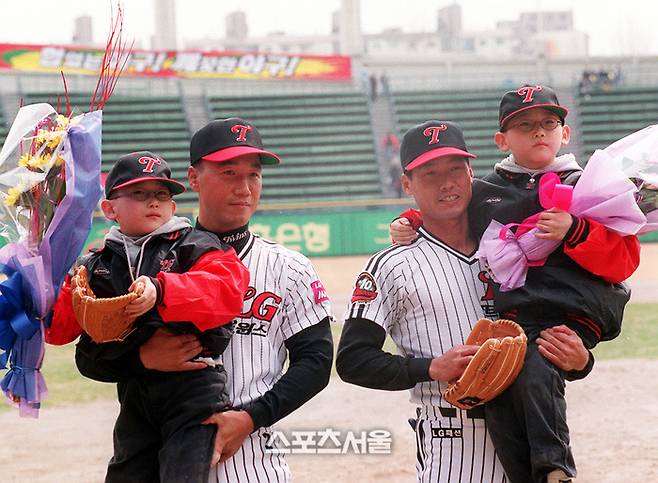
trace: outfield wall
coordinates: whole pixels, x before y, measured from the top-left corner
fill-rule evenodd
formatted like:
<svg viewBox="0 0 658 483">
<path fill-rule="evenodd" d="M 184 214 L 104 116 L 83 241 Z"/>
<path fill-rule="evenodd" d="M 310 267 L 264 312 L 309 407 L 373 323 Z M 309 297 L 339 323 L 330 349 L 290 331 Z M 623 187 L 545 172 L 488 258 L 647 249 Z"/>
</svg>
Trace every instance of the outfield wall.
<svg viewBox="0 0 658 483">
<path fill-rule="evenodd" d="M 250 225 L 253 232 L 311 257 L 324 256 L 337 256 L 371 254 L 389 245 L 388 225 L 406 206 L 351 209 L 344 211 L 331 211 L 323 210 L 300 212 L 274 213 L 270 212 L 259 212 L 252 219 Z M 95 219 L 87 244 L 88 248 L 101 246 L 104 235 L 112 224 L 101 217 Z M 183 213 L 193 220 L 194 214 Z"/>
<path fill-rule="evenodd" d="M 372 254 L 384 248 L 390 244 L 388 229 L 390 222 L 409 205 L 395 205 L 346 209 L 342 211 L 330 210 L 320 210 L 280 212 L 262 211 L 254 216 L 250 224 L 252 231 L 266 238 L 277 242 L 287 247 L 301 252 L 309 257 L 363 255 Z M 88 242 L 88 248 L 101 246 L 104 235 L 112 224 L 103 218 L 96 218 Z M 642 242 L 658 242 L 658 231 L 641 237 Z M 193 213 L 183 213 L 191 219 L 195 219 Z"/>
</svg>

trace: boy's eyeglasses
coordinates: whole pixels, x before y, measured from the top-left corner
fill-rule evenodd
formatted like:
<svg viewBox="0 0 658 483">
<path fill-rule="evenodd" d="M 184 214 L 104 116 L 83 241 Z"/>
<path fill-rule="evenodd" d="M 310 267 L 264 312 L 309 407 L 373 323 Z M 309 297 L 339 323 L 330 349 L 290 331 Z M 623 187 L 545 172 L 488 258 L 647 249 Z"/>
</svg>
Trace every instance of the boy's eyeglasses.
<svg viewBox="0 0 658 483">
<path fill-rule="evenodd" d="M 517 129 L 523 132 L 531 132 L 537 129 L 538 126 L 547 131 L 555 130 L 558 126 L 563 124 L 560 120 L 552 118 L 547 118 L 540 121 L 522 121 L 518 123 L 510 125 L 507 129 Z"/>
<path fill-rule="evenodd" d="M 136 201 L 142 202 L 155 198 L 159 201 L 168 201 L 172 199 L 172 193 L 168 190 L 164 189 L 162 190 L 154 191 L 138 190 L 122 193 L 117 194 L 112 196 L 111 199 L 114 199 L 124 197 L 128 197 Z"/>
</svg>

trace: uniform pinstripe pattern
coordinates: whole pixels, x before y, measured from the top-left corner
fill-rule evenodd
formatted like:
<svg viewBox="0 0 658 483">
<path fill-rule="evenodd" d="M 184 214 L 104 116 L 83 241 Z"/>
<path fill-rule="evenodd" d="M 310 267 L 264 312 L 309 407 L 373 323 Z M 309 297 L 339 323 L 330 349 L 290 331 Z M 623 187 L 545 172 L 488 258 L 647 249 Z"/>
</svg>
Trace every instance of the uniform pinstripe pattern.
<svg viewBox="0 0 658 483">
<path fill-rule="evenodd" d="M 416 466 L 418 481 L 424 483 L 507 483 L 507 479 L 502 466 L 495 454 L 494 448 L 486 429 L 486 424 L 483 419 L 469 420 L 461 420 L 457 418 L 441 418 L 437 420 L 419 419 L 416 428 L 417 459 Z M 439 430 L 461 431 L 461 437 L 437 437 L 446 433 Z"/>
<path fill-rule="evenodd" d="M 318 277 L 309 260 L 302 255 L 250 233 L 250 239 L 238 255 L 250 272 L 250 292 L 246 298 L 242 314 L 236 319 L 234 336 L 222 357 L 228 376 L 227 390 L 234 407 L 249 403 L 269 390 L 282 375 L 287 355 L 284 341 L 304 329 L 322 320 L 331 314 L 329 302 L 316 303 L 311 285 Z M 238 453 L 211 473 L 209 481 L 216 481 L 214 477 L 219 477 L 219 481 L 244 482 L 288 481 L 289 471 L 283 455 L 265 454 L 263 433 L 267 430 L 261 429 L 253 434 L 245 443 Z"/>
<path fill-rule="evenodd" d="M 217 468 L 217 472 L 211 471 L 209 483 L 282 483 L 291 481 L 292 477 L 286 461 L 283 455 L 266 451 L 265 446 L 269 439 L 268 430 L 260 428 L 246 439 L 239 451 L 231 458 Z"/>
<path fill-rule="evenodd" d="M 455 345 L 463 344 L 474 323 L 485 314 L 494 315 L 490 287 L 475 255 L 466 256 L 454 250 L 421 228 L 418 240 L 409 246 L 392 246 L 373 256 L 363 269 L 375 279 L 377 295 L 372 301 L 351 303 L 345 316 L 364 318 L 381 325 L 393 339 L 401 355 L 426 358 L 439 356 Z M 506 479 L 487 433 L 484 419 L 472 419 L 463 411 L 457 410 L 442 399 L 443 383 L 423 382 L 411 389 L 411 401 L 419 406 L 418 423 L 416 429 L 418 481 L 439 483 L 472 482 L 503 483 Z M 445 417 L 440 414 L 440 407 L 455 412 L 455 417 Z"/>
</svg>

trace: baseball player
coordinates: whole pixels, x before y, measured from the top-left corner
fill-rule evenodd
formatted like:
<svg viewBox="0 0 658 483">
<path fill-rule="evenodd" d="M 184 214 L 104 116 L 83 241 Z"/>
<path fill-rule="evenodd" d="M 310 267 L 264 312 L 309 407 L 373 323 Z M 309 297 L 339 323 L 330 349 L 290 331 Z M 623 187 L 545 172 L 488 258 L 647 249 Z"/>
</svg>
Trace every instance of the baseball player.
<svg viewBox="0 0 658 483">
<path fill-rule="evenodd" d="M 447 383 L 459 377 L 478 347 L 462 345 L 473 325 L 481 316 L 494 317 L 492 280 L 480 266 L 475 255 L 477 245 L 470 236 L 466 210 L 471 198 L 472 173 L 468 159 L 476 156 L 468 152 L 460 128 L 451 122 L 429 121 L 411 128 L 405 135 L 401 147 L 401 160 L 405 175 L 401 178 L 405 191 L 414 197 L 424 221 L 417 242 L 408 246 L 392 246 L 373 256 L 357 279 L 340 341 L 336 364 L 338 373 L 345 381 L 367 387 L 390 390 L 411 389 L 411 400 L 418 406 L 415 427 L 417 447 L 417 477 L 419 482 L 443 482 L 448 483 L 473 481 L 506 482 L 506 477 L 489 437 L 482 407 L 467 411 L 453 407 L 441 398 Z M 566 343 L 556 342 L 555 350 L 565 370 L 584 367 L 589 372 L 588 355 L 577 336 Z M 382 348 L 387 332 L 398 347 L 399 356 L 384 352 Z"/>
<path fill-rule="evenodd" d="M 175 205 L 172 196 L 186 190 L 182 184 L 172 179 L 166 160 L 145 150 L 121 156 L 108 174 L 105 186 L 106 199 L 101 201 L 101 208 L 108 219 L 116 222 L 105 237 L 102 249 L 81 257 L 77 264 L 86 267 L 90 286 L 96 296 L 107 298 L 126 294 L 142 283 L 144 291 L 125 308 L 125 314 L 134 319 L 134 330 L 116 339 L 101 341 L 83 332 L 76 347 L 76 364 L 81 374 L 99 381 L 116 382 L 120 408 L 113 434 L 114 453 L 107 470 L 105 482 L 179 482 L 205 482 L 213 455 L 214 427 L 200 424 L 206 418 L 229 407 L 225 369 L 215 361 L 225 349 L 231 336 L 230 323 L 240 311 L 250 275 L 233 250 L 210 233 L 194 229 L 187 218 L 173 216 Z M 197 362 L 199 371 L 161 374 L 143 371 L 116 378 L 111 367 L 125 363 L 128 372 L 129 359 L 124 356 L 135 351 L 159 327 L 179 333 L 195 334 L 202 341 L 204 362 Z M 73 306 L 71 281 L 68 276 L 54 307 L 53 323 L 45 335 L 48 342 L 68 343 L 81 333 Z M 175 464 L 181 459 L 190 460 L 186 466 Z M 93 306 L 84 312 L 91 318 Z M 207 290 L 211 295 L 199 298 Z"/>
<path fill-rule="evenodd" d="M 575 217 L 565 211 L 554 209 L 543 212 L 537 188 L 545 173 L 557 173 L 564 184 L 576 184 L 582 170 L 571 154 L 557 156 L 558 150 L 569 142 L 570 131 L 565 122 L 568 110 L 559 104 L 556 93 L 548 86 L 525 86 L 505 93 L 501 100 L 499 118 L 500 130 L 494 138 L 501 151 L 512 151 L 484 180 L 488 182 L 474 197 L 469 209 L 472 233 L 479 238 L 493 218 L 503 224 L 519 222 L 538 212 L 537 237 L 562 242 L 559 250 L 555 250 L 542 264 L 529 268 L 525 284 L 516 290 L 505 291 L 494 285 L 495 306 L 502 316 L 519 322 L 528 337 L 528 348 L 522 372 L 510 389 L 486 405 L 490 433 L 510 479 L 515 482 L 569 481 L 576 471 L 569 441 L 564 392 L 564 374 L 545 361 L 540 346 L 535 341 L 539 332 L 548 327 L 565 326 L 578 334 L 586 347 L 592 348 L 600 341 L 610 340 L 619 334 L 624 308 L 630 296 L 628 289 L 621 282 L 633 273 L 639 262 L 640 246 L 636 236 L 622 236 L 591 220 Z"/>
<path fill-rule="evenodd" d="M 249 232 L 248 223 L 258 204 L 261 192 L 262 164 L 279 164 L 278 156 L 264 150 L 259 131 L 250 123 L 238 117 L 213 121 L 195 133 L 190 144 L 191 166 L 188 173 L 191 188 L 199 194 L 198 228 L 213 232 L 234 248 L 252 276 L 245 297 L 243 311 L 234 322 L 234 335 L 222 358 L 228 374 L 228 390 L 234 410 L 217 414 L 208 421 L 218 425 L 216 448 L 219 464 L 211 469 L 209 482 L 239 482 L 289 481 L 290 472 L 283 455 L 268 451 L 271 435 L 270 426 L 301 406 L 328 384 L 333 356 L 333 348 L 330 329 L 331 312 L 328 297 L 309 260 L 300 254 Z M 181 336 L 171 341 L 171 349 L 164 355 L 161 343 L 156 351 L 155 341 L 167 335 L 159 333 L 141 347 L 141 360 L 147 367 L 163 370 L 178 370 L 198 349 L 198 342 Z M 286 357 L 290 363 L 284 373 Z"/>
</svg>

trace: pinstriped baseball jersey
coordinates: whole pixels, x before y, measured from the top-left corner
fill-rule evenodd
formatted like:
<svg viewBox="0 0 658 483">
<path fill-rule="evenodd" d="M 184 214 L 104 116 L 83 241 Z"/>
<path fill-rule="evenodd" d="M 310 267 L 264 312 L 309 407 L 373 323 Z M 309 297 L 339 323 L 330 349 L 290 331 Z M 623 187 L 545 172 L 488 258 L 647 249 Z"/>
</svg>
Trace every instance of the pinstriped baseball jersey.
<svg viewBox="0 0 658 483">
<path fill-rule="evenodd" d="M 417 480 L 422 483 L 507 483 L 507 478 L 503 468 L 496 455 L 494 447 L 486 429 L 486 423 L 484 419 L 472 419 L 469 424 L 456 418 L 442 418 L 438 420 L 419 418 L 415 429 L 416 435 L 417 455 L 416 464 Z"/>
<path fill-rule="evenodd" d="M 266 452 L 266 445 L 270 441 L 269 430 L 262 427 L 247 437 L 239 451 L 224 463 L 218 466 L 216 472 L 211 469 L 209 483 L 269 482 L 274 483 L 291 481 L 291 474 L 283 453 Z"/>
<path fill-rule="evenodd" d="M 491 279 L 481 267 L 475 255 L 463 255 L 434 237 L 421 227 L 418 240 L 409 246 L 392 246 L 371 257 L 364 270 L 357 278 L 352 299 L 345 318 L 365 318 L 382 326 L 394 341 L 401 355 L 426 358 L 438 357 L 454 346 L 463 344 L 474 323 L 484 315 L 495 317 Z M 461 411 L 444 401 L 441 394 L 446 384 L 433 381 L 418 383 L 411 390 L 411 401 L 418 405 L 416 427 L 417 459 L 416 468 L 418 481 L 425 483 L 455 483 L 470 482 L 505 483 L 507 480 L 487 431 L 483 412 Z"/>
<path fill-rule="evenodd" d="M 410 246 L 392 246 L 371 257 L 357 281 L 353 297 L 346 318 L 355 317 L 368 319 L 382 326 L 390 335 L 398 348 L 401 355 L 427 358 L 438 357 L 454 346 L 463 344 L 473 325 L 483 315 L 494 316 L 492 285 L 488 274 L 481 268 L 476 255 L 466 256 L 456 251 L 434 237 L 421 227 L 418 240 Z M 446 386 L 437 382 L 423 382 L 412 388 L 411 401 L 421 406 L 441 406 L 452 408 L 450 404 L 442 400 L 441 392 Z"/>
<path fill-rule="evenodd" d="M 250 233 L 250 238 L 238 255 L 250 271 L 250 281 L 242 312 L 235 321 L 234 334 L 228 347 L 221 356 L 228 375 L 227 388 L 233 407 L 245 405 L 267 392 L 283 374 L 287 353 L 284 343 L 286 339 L 330 316 L 331 312 L 328 298 L 309 260 L 301 254 Z M 264 441 L 255 441 L 265 437 L 263 431 L 259 430 L 251 435 L 235 456 L 218 466 L 216 476 L 212 470 L 209 481 L 227 481 L 236 482 L 287 481 L 289 473 L 282 455 L 264 454 Z"/>
</svg>

